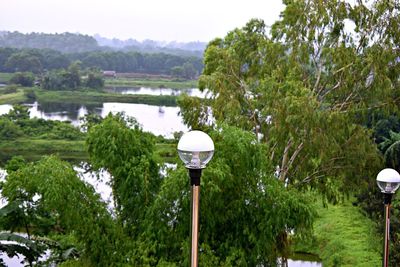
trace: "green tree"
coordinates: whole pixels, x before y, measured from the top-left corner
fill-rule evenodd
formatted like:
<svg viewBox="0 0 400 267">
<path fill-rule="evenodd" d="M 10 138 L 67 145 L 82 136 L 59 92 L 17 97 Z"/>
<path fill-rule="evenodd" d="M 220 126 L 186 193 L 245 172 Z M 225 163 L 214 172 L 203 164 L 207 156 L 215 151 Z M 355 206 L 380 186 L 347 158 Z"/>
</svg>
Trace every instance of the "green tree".
<svg viewBox="0 0 400 267">
<path fill-rule="evenodd" d="M 90 71 L 85 82 L 85 86 L 90 87 L 88 88 L 100 89 L 104 87 L 104 79 L 101 73 L 97 72 Z"/>
<path fill-rule="evenodd" d="M 7 118 L 0 118 L 0 139 L 14 139 L 23 135 L 21 128 L 9 119 Z"/>
<path fill-rule="evenodd" d="M 358 124 L 360 116 L 372 109 L 396 110 L 399 83 L 398 76 L 400 70 L 395 62 L 399 55 L 395 40 L 399 33 L 397 25 L 396 7 L 385 1 L 376 1 L 368 8 L 360 2 L 354 5 L 339 1 L 285 1 L 286 7 L 281 20 L 273 25 L 269 38 L 263 21 L 252 20 L 244 28 L 231 31 L 225 38 L 212 41 L 205 52 L 205 67 L 199 82 L 200 89 L 208 88 L 212 93 L 211 101 L 201 104 L 187 98 L 180 99 L 185 121 L 195 127 L 205 125 L 208 109 L 203 107 L 210 104 L 216 125 L 225 122 L 256 133 L 261 141 L 267 144 L 269 156 L 273 166 L 278 166 L 280 180 L 298 188 L 316 187 L 332 201 L 356 184 L 365 184 L 365 177 L 372 177 L 380 165 L 379 156 L 367 130 Z M 346 23 L 355 25 L 354 32 L 349 32 L 342 26 Z M 195 111 L 187 109 L 193 104 Z"/>
<path fill-rule="evenodd" d="M 29 87 L 33 86 L 33 83 L 35 79 L 33 73 L 29 72 L 16 72 L 18 73 L 14 73 L 10 80 L 10 82 L 14 84 L 18 84 L 24 86 Z"/>
<path fill-rule="evenodd" d="M 175 76 L 173 77 L 182 78 L 184 75 L 184 70 L 182 66 L 173 66 L 175 67 L 171 68 L 171 75 Z"/>
<path fill-rule="evenodd" d="M 225 126 L 211 133 L 215 146 L 215 156 L 203 173 L 201 183 L 202 189 L 200 201 L 201 210 L 200 239 L 200 263 L 204 266 L 255 266 L 262 265 L 266 266 L 275 265 L 277 256 L 287 256 L 289 246 L 284 237 L 290 232 L 300 235 L 310 230 L 315 215 L 310 204 L 311 197 L 306 194 L 301 194 L 293 189 L 285 189 L 284 185 L 271 173 L 268 158 L 263 144 L 258 143 L 254 134 L 234 127 Z M 162 259 L 183 266 L 189 264 L 188 229 L 190 222 L 190 191 L 188 174 L 186 169 L 180 165 L 176 171 L 170 172 L 163 182 L 160 192 L 148 213 L 146 221 L 146 228 L 147 244 L 138 252 L 144 255 L 148 253 L 154 265 Z"/>
<path fill-rule="evenodd" d="M 396 133 L 390 130 L 389 134 L 389 138 L 384 138 L 383 142 L 380 143 L 379 146 L 383 153 L 384 153 L 385 165 L 388 167 L 398 170 L 400 169 L 400 133 Z"/>
<path fill-rule="evenodd" d="M 196 70 L 192 63 L 187 62 L 185 63 L 184 63 L 182 67 L 183 69 L 184 77 L 187 79 L 194 79 L 196 76 Z"/>
<path fill-rule="evenodd" d="M 10 56 L 7 60 L 5 64 L 6 67 L 11 69 L 14 71 L 27 71 L 35 73 L 40 73 L 42 70 L 42 65 L 40 60 L 36 55 L 32 55 L 32 54 L 24 52 L 19 52 L 21 53 L 15 53 Z"/>
<path fill-rule="evenodd" d="M 8 211 L 2 208 L 1 229 L 11 231 L 21 223 L 26 230 L 30 241 L 38 244 L 48 234 L 71 235 L 77 239 L 77 246 L 82 247 L 82 257 L 88 260 L 92 265 L 113 266 L 120 266 L 126 263 L 127 253 L 126 249 L 130 242 L 118 231 L 118 227 L 106 209 L 106 204 L 100 200 L 100 196 L 88 185 L 79 178 L 71 165 L 54 157 L 46 157 L 36 163 L 18 164 L 17 168 L 8 168 L 9 173 L 2 187 L 2 195 L 8 202 Z M 38 254 L 31 262 L 39 263 Z"/>
<path fill-rule="evenodd" d="M 15 121 L 25 120 L 30 118 L 30 114 L 29 109 L 28 107 L 21 105 L 17 104 L 12 106 L 14 107 L 6 114 L 1 116 L 9 119 L 12 121 L 17 122 Z"/>
<path fill-rule="evenodd" d="M 153 139 L 149 133 L 143 132 L 135 121 L 129 120 L 125 120 L 121 114 L 117 115 L 109 114 L 101 123 L 90 127 L 88 131 L 87 144 L 90 160 L 94 169 L 104 168 L 109 171 L 112 176 L 111 185 L 117 214 L 118 218 L 125 227 L 128 233 L 137 237 L 142 230 L 143 222 L 146 213 L 146 209 L 151 206 L 160 187 L 161 179 L 159 172 L 159 166 L 155 160 Z"/>
</svg>

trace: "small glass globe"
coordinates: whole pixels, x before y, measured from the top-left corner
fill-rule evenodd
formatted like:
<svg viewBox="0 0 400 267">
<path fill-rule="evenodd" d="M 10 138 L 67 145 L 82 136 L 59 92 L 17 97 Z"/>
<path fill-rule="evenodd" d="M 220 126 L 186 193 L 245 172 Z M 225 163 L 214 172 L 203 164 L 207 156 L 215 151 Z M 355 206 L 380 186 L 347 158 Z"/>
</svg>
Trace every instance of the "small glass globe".
<svg viewBox="0 0 400 267">
<path fill-rule="evenodd" d="M 377 184 L 380 189 L 382 193 L 390 194 L 394 194 L 396 191 L 400 186 L 400 174 L 395 170 L 394 169 L 386 168 L 379 172 L 377 176 Z"/>
<path fill-rule="evenodd" d="M 203 169 L 212 158 L 214 153 L 214 144 L 211 138 L 205 133 L 201 131 L 191 131 L 184 134 L 180 139 L 177 147 L 179 156 L 182 161 L 187 168 L 192 169 Z"/>
</svg>

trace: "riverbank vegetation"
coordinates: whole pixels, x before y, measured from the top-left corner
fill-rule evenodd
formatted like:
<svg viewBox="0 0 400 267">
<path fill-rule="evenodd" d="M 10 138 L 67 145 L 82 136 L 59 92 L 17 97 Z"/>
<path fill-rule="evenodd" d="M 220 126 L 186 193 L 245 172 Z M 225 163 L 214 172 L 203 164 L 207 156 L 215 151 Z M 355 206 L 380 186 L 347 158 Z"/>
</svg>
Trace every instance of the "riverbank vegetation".
<svg viewBox="0 0 400 267">
<path fill-rule="evenodd" d="M 273 266 L 286 260 L 293 251 L 316 253 L 327 266 L 379 266 L 381 244 L 376 235 L 382 228 L 382 200 L 375 181 L 376 174 L 384 167 L 399 168 L 400 149 L 399 90 L 399 7 L 387 1 L 377 0 L 370 4 L 307 0 L 288 2 L 280 20 L 268 29 L 262 20 L 253 19 L 244 26 L 210 42 L 204 56 L 204 68 L 199 79 L 200 89 L 207 89 L 212 97 L 206 101 L 183 95 L 177 99 L 183 119 L 189 127 L 207 132 L 215 142 L 215 156 L 203 173 L 201 203 L 200 263 L 205 266 Z M 113 194 L 112 212 L 90 186 L 81 180 L 70 164 L 52 156 L 28 164 L 22 158 L 13 158 L 6 164 L 7 178 L 2 185 L 2 194 L 9 203 L 0 210 L 0 224 L 3 230 L 26 229 L 29 241 L 46 248 L 39 251 L 30 246 L 22 252 L 30 264 L 40 262 L 39 256 L 47 249 L 53 251 L 51 261 L 67 265 L 138 266 L 183 266 L 189 264 L 190 191 L 187 170 L 180 162 L 161 176 L 161 157 L 176 159 L 175 140 L 162 142 L 150 133 L 145 133 L 134 119 L 111 114 L 102 119 L 87 118 L 84 134 L 66 123 L 46 123 L 37 119 L 32 125 L 23 108 L 18 108 L 1 118 L 0 130 L 9 146 L 70 146 L 71 153 L 84 142 L 89 164 L 88 171 L 108 171 L 112 177 L 109 183 Z M 40 89 L 34 88 L 24 95 L 42 100 L 89 102 L 97 97 L 100 102 L 117 96 L 102 93 L 99 88 L 83 89 L 85 82 L 79 72 L 94 71 L 90 67 L 108 64 L 104 59 L 118 54 L 105 52 L 87 53 L 81 70 L 77 61 L 47 75 L 54 75 L 53 85 Z M 391 260 L 394 264 L 400 260 L 398 235 L 394 235 L 391 251 Z M 35 66 L 35 56 L 30 53 L 24 66 Z M 28 143 L 27 136 L 52 140 Z M 399 221 L 394 218 L 391 231 L 399 232 Z M 65 258 L 59 257 L 65 249 L 76 252 Z M 24 56 L 14 55 L 6 67 Z M 394 202 L 393 214 L 399 215 L 398 203 Z M 349 32 L 345 25 L 350 22 L 356 26 Z M 131 96 L 122 95 L 117 102 L 124 102 Z M 137 54 L 132 54 L 129 63 L 134 65 Z M 41 242 L 42 238 L 50 238 L 52 242 Z M 18 87 L 14 93 L 26 91 Z M 152 72 L 162 72 L 159 67 Z"/>
<path fill-rule="evenodd" d="M 309 253 L 313 255 L 317 255 L 321 258 L 323 266 L 379 266 L 381 263 L 381 246 L 377 245 L 382 243 L 382 239 L 377 236 L 381 236 L 377 231 L 376 223 L 366 217 L 359 208 L 353 205 L 350 200 L 347 199 L 335 205 L 330 204 L 324 205 L 319 201 L 316 206 L 318 217 L 315 221 L 313 235 L 311 238 L 304 240 L 294 240 L 294 245 L 293 250 L 298 253 Z"/>
<path fill-rule="evenodd" d="M 88 160 L 88 154 L 85 145 L 86 132 L 82 132 L 78 127 L 74 126 L 69 122 L 64 122 L 34 118 L 30 120 L 28 108 L 20 105 L 14 105 L 12 109 L 6 114 L 0 116 L 0 163 L 4 164 L 6 162 L 14 156 L 21 156 L 25 159 L 31 161 L 36 161 L 47 155 L 56 155 L 62 159 L 77 163 Z M 156 154 L 159 162 L 176 163 L 177 158 L 175 154 L 176 140 L 169 140 L 161 137 L 154 137 L 156 150 Z M 100 117 L 94 115 L 90 115 L 82 119 L 82 127 L 87 128 L 86 124 L 101 121 Z"/>
</svg>

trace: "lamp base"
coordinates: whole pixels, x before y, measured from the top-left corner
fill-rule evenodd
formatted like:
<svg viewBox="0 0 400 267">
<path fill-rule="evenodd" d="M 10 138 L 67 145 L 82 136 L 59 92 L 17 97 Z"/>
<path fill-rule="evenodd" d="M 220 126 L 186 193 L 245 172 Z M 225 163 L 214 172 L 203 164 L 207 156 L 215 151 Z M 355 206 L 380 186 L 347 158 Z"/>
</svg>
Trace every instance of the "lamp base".
<svg viewBox="0 0 400 267">
<path fill-rule="evenodd" d="M 200 186 L 200 178 L 202 173 L 202 169 L 189 169 L 189 173 L 191 186 L 195 185 L 196 186 Z"/>
<path fill-rule="evenodd" d="M 393 194 L 385 193 L 384 194 L 384 204 L 386 205 L 391 204 L 391 202 Z"/>
</svg>

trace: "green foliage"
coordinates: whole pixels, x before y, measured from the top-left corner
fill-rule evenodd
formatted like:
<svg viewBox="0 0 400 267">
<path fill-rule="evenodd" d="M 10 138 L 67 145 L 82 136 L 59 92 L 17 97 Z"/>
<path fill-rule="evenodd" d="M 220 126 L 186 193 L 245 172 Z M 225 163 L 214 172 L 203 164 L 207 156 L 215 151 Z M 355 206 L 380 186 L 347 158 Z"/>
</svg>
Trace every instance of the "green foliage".
<svg viewBox="0 0 400 267">
<path fill-rule="evenodd" d="M 127 95 L 107 93 L 94 91 L 91 90 L 87 91 L 53 91 L 39 90 L 35 92 L 37 100 L 41 103 L 69 103 L 91 105 L 100 105 L 105 102 L 112 102 L 135 103 L 139 103 L 153 105 L 172 106 L 176 106 L 176 101 L 177 97 L 168 95 L 157 96 L 151 95 Z"/>
<path fill-rule="evenodd" d="M 165 88 L 180 89 L 197 88 L 197 80 L 187 80 L 165 79 L 147 79 L 131 78 L 133 79 L 127 78 L 117 78 L 115 79 L 108 79 L 105 81 L 106 85 L 115 86 L 130 86 L 134 87 L 139 86 L 154 88 Z"/>
<path fill-rule="evenodd" d="M 100 73 L 96 72 L 89 72 L 88 76 L 85 82 L 85 86 L 90 88 L 99 89 L 100 89 L 104 87 L 104 81 L 103 77 Z"/>
<path fill-rule="evenodd" d="M 40 73 L 42 70 L 42 65 L 38 55 L 29 51 L 23 51 L 15 53 L 14 53 L 9 57 L 5 63 L 6 68 L 14 72 L 18 72 L 20 71 L 25 72 Z"/>
<path fill-rule="evenodd" d="M 397 109 L 395 103 L 399 69 L 393 66 L 398 56 L 394 50 L 395 43 L 390 41 L 387 36 L 379 35 L 385 47 L 376 45 L 380 42 L 360 43 L 362 38 L 373 38 L 369 28 L 398 31 L 380 20 L 387 13 L 369 11 L 358 6 L 335 1 L 327 3 L 316 1 L 289 1 L 281 19 L 272 26 L 272 37 L 268 37 L 264 22 L 252 19 L 245 27 L 231 31 L 222 39 L 216 39 L 209 43 L 204 57 L 205 67 L 198 86 L 211 92 L 211 99 L 207 101 L 183 98 L 179 101 L 184 121 L 193 128 L 207 128 L 210 121 L 208 117 L 211 113 L 217 126 L 223 122 L 255 133 L 268 148 L 268 154 L 273 166 L 279 166 L 279 180 L 297 188 L 307 189 L 311 187 L 320 190 L 329 201 L 338 201 L 339 196 L 357 184 L 366 184 L 365 176 L 371 177 L 381 165 L 375 144 L 370 139 L 371 133 L 358 124 L 357 116 L 370 110 L 383 107 L 387 110 Z M 353 21 L 359 28 L 353 37 L 339 27 L 348 20 Z M 375 14 L 374 20 L 359 21 L 359 17 L 367 17 Z M 378 6 L 372 5 L 370 9 L 375 10 Z"/>
<path fill-rule="evenodd" d="M 78 61 L 71 63 L 67 70 L 63 69 L 55 71 L 51 71 L 44 76 L 42 82 L 42 87 L 47 90 L 63 90 L 68 89 L 73 90 L 79 88 L 82 82 L 81 79 L 82 72 L 81 74 L 80 67 L 81 63 Z"/>
<path fill-rule="evenodd" d="M 377 237 L 376 226 L 371 220 L 366 218 L 357 207 L 352 206 L 350 201 L 346 201 L 337 205 L 329 205 L 324 207 L 321 202 L 317 202 L 318 210 L 318 218 L 315 222 L 314 227 L 314 237 L 306 242 L 295 242 L 294 250 L 303 252 L 316 253 L 321 257 L 324 266 L 379 266 L 381 263 L 381 257 L 379 252 L 381 251 L 380 241 Z"/>
<path fill-rule="evenodd" d="M 27 136 L 34 138 L 62 139 L 71 140 L 83 140 L 84 134 L 79 129 L 67 122 L 54 121 L 34 118 L 35 119 L 29 119 L 29 111 L 28 107 L 20 105 L 14 105 L 12 109 L 6 114 L 0 116 L 0 139 L 14 139 L 18 137 Z"/>
<path fill-rule="evenodd" d="M 153 139 L 151 135 L 142 131 L 135 121 L 125 120 L 122 114 L 116 115 L 109 114 L 102 122 L 89 128 L 87 140 L 87 145 L 90 161 L 94 169 L 104 168 L 109 171 L 113 178 L 111 182 L 116 209 L 122 223 L 127 226 L 127 231 L 135 236 L 139 234 L 141 230 L 141 226 L 147 209 L 152 203 L 159 189 L 161 181 L 159 171 L 159 167 L 154 158 L 154 150 Z"/>
<path fill-rule="evenodd" d="M 3 139 L 14 139 L 23 135 L 23 133 L 20 127 L 10 120 L 8 119 L 0 119 L 0 138 Z"/>
<path fill-rule="evenodd" d="M 59 155 L 63 159 L 72 162 L 78 163 L 82 161 L 86 161 L 88 158 L 87 152 L 86 152 L 83 140 L 72 141 L 68 140 L 35 139 L 27 137 L 21 137 L 15 140 L 3 140 L 0 144 L 0 162 L 3 163 L 12 157 L 17 155 L 21 155 L 29 161 L 35 161 L 41 158 L 46 155 L 51 155 L 55 154 Z"/>
<path fill-rule="evenodd" d="M 17 85 L 8 85 L 8 86 L 1 88 L 0 89 L 0 104 L 17 104 L 22 103 L 26 101 L 26 97 L 24 93 L 24 90 L 20 89 Z"/>
<path fill-rule="evenodd" d="M 184 55 L 175 55 L 168 53 L 147 53 L 131 51 L 124 52 L 102 51 L 101 50 L 88 52 L 83 52 L 77 47 L 75 47 L 76 51 L 71 51 L 65 54 L 51 49 L 56 49 L 50 45 L 46 48 L 39 46 L 35 48 L 21 44 L 18 49 L 7 47 L 6 48 L 0 47 L 0 71 L 5 72 L 30 71 L 34 73 L 40 73 L 44 70 L 54 70 L 67 68 L 70 63 L 80 59 L 84 68 L 95 68 L 103 70 L 114 70 L 120 73 L 133 72 L 138 73 L 161 74 L 167 75 L 171 73 L 172 69 L 176 67 L 182 67 L 183 70 L 182 75 L 186 78 L 192 78 L 198 75 L 202 70 L 203 66 L 201 57 L 188 56 Z M 0 46 L 3 40 L 4 36 L 0 38 Z M 74 47 L 70 47 L 69 49 L 74 49 Z"/>
<path fill-rule="evenodd" d="M 201 180 L 202 189 L 200 201 L 201 210 L 200 239 L 200 261 L 203 266 L 209 266 L 205 263 L 217 266 L 254 266 L 258 264 L 273 264 L 277 255 L 286 255 L 287 245 L 282 237 L 286 232 L 292 230 L 297 234 L 306 233 L 312 225 L 314 213 L 309 205 L 310 197 L 291 189 L 287 190 L 270 172 L 264 146 L 256 142 L 255 135 L 233 127 L 224 127 L 219 130 L 211 133 L 216 146 L 216 153 L 213 160 L 205 170 Z M 175 171 L 169 172 L 163 183 L 160 191 L 146 219 L 146 235 L 150 244 L 146 246 L 147 251 L 141 252 L 158 255 L 152 260 L 162 259 L 182 265 L 188 264 L 187 260 L 189 248 L 185 245 L 188 237 L 188 227 L 190 220 L 190 194 L 187 170 L 181 166 Z"/>
<path fill-rule="evenodd" d="M 33 266 L 32 263 L 37 262 L 39 257 L 45 250 L 45 246 L 37 242 L 33 242 L 33 241 L 20 235 L 12 233 L 8 233 L 2 232 L 0 235 L 0 241 L 11 241 L 11 243 L 0 243 L 0 251 L 7 254 L 7 256 L 11 258 L 15 256 L 19 257 L 18 253 L 22 255 L 26 258 L 20 262 L 29 264 L 29 266 Z M 1 263 L 3 263 L 1 259 Z"/>
<path fill-rule="evenodd" d="M 12 121 L 15 122 L 22 121 L 20 120 L 25 120 L 29 119 L 29 108 L 25 106 L 21 105 L 13 105 L 13 108 L 8 112 L 9 113 L 1 116 L 2 117 L 7 118 Z"/>
<path fill-rule="evenodd" d="M 29 87 L 33 86 L 33 83 L 35 78 L 32 72 L 17 72 L 11 77 L 10 82 L 14 84 L 18 84 L 22 86 Z"/>
<path fill-rule="evenodd" d="M 398 170 L 400 169 L 400 133 L 396 133 L 392 131 L 389 132 L 390 137 L 388 138 L 384 138 L 383 142 L 379 144 L 380 149 L 384 152 L 385 165 L 391 168 Z"/>
<path fill-rule="evenodd" d="M 19 87 L 15 84 L 10 84 L 12 85 L 8 85 L 3 88 L 1 88 L 1 93 L 5 94 L 9 94 L 16 93 L 18 88 Z"/>
<path fill-rule="evenodd" d="M 17 32 L 8 32 L 0 37 L 0 46 L 3 47 L 26 48 L 37 48 L 57 50 L 66 53 L 80 52 L 97 50 L 99 47 L 96 40 L 92 37 L 87 35 L 68 33 L 57 34 L 37 33 L 33 33 L 25 34 Z"/>
<path fill-rule="evenodd" d="M 31 163 L 9 173 L 2 189 L 2 195 L 11 206 L 15 203 L 23 203 L 23 205 L 13 205 L 18 213 L 12 213 L 13 209 L 8 208 L 9 212 L 3 212 L 3 218 L 1 225 L 3 229 L 12 231 L 11 227 L 15 227 L 17 222 L 21 222 L 25 227 L 28 236 L 40 240 L 41 236 L 51 233 L 68 233 L 75 236 L 83 250 L 81 255 L 93 264 L 100 264 L 106 266 L 118 266 L 127 258 L 123 256 L 126 240 L 119 234 L 115 224 L 105 205 L 100 199 L 99 195 L 95 193 L 93 188 L 82 182 L 69 164 L 54 157 L 47 157 L 36 163 Z M 63 254 L 72 252 L 69 247 Z M 7 219 L 15 224 L 6 224 Z"/>
</svg>

